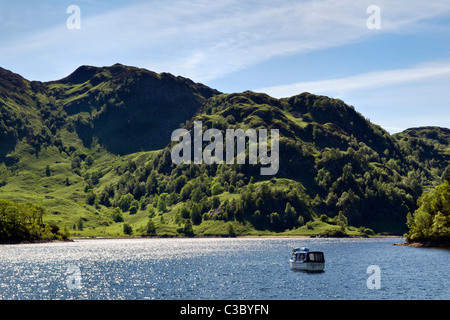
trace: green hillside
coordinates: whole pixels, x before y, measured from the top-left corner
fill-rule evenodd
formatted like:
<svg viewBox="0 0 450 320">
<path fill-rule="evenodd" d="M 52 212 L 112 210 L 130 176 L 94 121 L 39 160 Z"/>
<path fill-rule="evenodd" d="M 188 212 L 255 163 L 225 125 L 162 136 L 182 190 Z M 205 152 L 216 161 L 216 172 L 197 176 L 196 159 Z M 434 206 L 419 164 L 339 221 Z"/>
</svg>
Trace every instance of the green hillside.
<svg viewBox="0 0 450 320">
<path fill-rule="evenodd" d="M 450 159 L 450 130 L 443 128 L 415 128 L 393 136 L 369 121 L 341 100 L 305 93 L 287 99 L 278 99 L 254 92 L 224 94 L 185 78 L 117 64 L 110 67 L 83 66 L 64 79 L 50 82 L 31 82 L 0 67 L 0 199 L 34 203 L 46 208 L 44 222 L 66 229 L 74 236 L 163 235 L 258 235 L 279 234 L 292 235 L 345 234 L 402 233 L 406 231 L 406 215 L 417 210 L 417 202 L 423 191 L 441 183 Z M 214 128 L 223 132 L 227 129 L 280 129 L 280 167 L 276 176 L 260 176 L 260 165 L 192 164 L 173 165 L 170 155 L 172 131 L 181 127 L 192 131 L 194 120 L 202 121 L 203 129 Z"/>
</svg>

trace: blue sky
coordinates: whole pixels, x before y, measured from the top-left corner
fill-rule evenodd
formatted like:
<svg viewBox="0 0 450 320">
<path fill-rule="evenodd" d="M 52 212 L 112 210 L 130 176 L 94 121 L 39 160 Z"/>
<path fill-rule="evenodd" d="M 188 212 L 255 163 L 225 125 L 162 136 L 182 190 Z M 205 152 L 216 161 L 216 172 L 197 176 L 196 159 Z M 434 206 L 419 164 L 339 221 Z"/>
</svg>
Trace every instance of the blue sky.
<svg viewBox="0 0 450 320">
<path fill-rule="evenodd" d="M 113 0 L 91 1 L 84 0 L 10 1 L 0 0 L 0 66 L 20 74 L 30 80 L 50 81 L 65 77 L 81 65 L 107 66 L 118 63 L 145 68 L 157 72 L 168 72 L 190 78 L 224 92 L 239 92 L 250 90 L 267 93 L 275 97 L 289 97 L 305 91 L 342 99 L 372 121 L 393 133 L 412 127 L 434 125 L 450 128 L 450 1 L 422 0 L 311 0 L 232 0 L 212 1 L 200 0 L 136 1 Z M 65 12 L 71 4 L 80 7 L 80 29 L 70 30 L 65 21 L 72 15 Z M 371 4 L 380 7 L 380 29 L 368 29 L 367 22 L 372 13 L 366 10 Z"/>
</svg>

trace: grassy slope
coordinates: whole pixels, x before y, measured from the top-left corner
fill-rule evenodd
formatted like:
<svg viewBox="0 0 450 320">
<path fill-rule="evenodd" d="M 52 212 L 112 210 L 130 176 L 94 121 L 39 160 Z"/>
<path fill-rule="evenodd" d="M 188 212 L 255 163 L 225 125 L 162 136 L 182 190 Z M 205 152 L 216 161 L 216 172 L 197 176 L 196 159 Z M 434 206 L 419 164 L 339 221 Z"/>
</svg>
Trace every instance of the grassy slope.
<svg viewBox="0 0 450 320">
<path fill-rule="evenodd" d="M 47 213 L 44 217 L 44 222 L 58 225 L 63 229 L 68 229 L 72 236 L 124 236 L 123 227 L 125 223 L 130 224 L 134 231 L 133 235 L 140 235 L 144 230 L 149 218 L 149 209 L 140 210 L 135 214 L 124 213 L 124 222 L 114 223 L 111 217 L 112 209 L 104 206 L 95 207 L 86 203 L 85 180 L 74 172 L 71 167 L 71 158 L 61 153 L 54 147 L 47 148 L 40 153 L 38 158 L 34 155 L 30 154 L 26 144 L 20 143 L 16 151 L 20 155 L 21 159 L 17 174 L 8 179 L 8 184 L 0 189 L 0 198 L 23 202 L 30 202 L 44 205 L 47 209 Z M 242 224 L 236 221 L 228 222 L 217 220 L 210 220 L 193 227 L 195 235 L 212 236 L 228 235 L 230 223 L 237 234 L 250 236 L 269 235 L 309 236 L 333 230 L 339 230 L 337 226 L 324 223 L 317 220 L 312 224 L 313 229 L 305 227 L 280 233 L 268 231 L 256 231 L 251 224 Z M 141 164 L 151 158 L 158 151 L 136 153 L 123 157 L 113 155 L 103 150 L 95 153 L 96 159 L 92 166 L 82 165 L 81 175 L 98 171 L 104 172 L 97 189 L 101 189 L 108 185 L 117 181 L 119 176 L 114 169 L 131 160 Z M 174 223 L 174 217 L 180 204 L 170 206 L 164 214 L 155 209 L 156 215 L 151 219 L 155 222 L 157 235 L 162 236 L 180 236 L 176 229 L 183 225 Z M 289 188 L 292 181 L 284 179 L 275 179 L 280 188 Z M 225 192 L 219 196 L 222 202 L 238 195 Z M 74 229 L 80 217 L 83 221 L 83 230 Z M 50 167 L 51 172 L 50 176 L 46 176 L 46 165 Z M 349 233 L 355 235 L 360 234 L 354 229 L 348 229 Z M 70 185 L 66 185 L 66 178 L 69 178 Z M 260 183 L 255 183 L 256 188 Z"/>
</svg>

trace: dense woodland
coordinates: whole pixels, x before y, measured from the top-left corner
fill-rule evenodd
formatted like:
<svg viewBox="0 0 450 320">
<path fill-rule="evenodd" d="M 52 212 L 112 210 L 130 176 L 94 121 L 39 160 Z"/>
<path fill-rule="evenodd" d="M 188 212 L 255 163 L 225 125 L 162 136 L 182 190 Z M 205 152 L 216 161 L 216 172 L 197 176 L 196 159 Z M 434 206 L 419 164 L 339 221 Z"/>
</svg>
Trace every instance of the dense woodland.
<svg viewBox="0 0 450 320">
<path fill-rule="evenodd" d="M 226 233 L 235 234 L 238 226 L 274 232 L 314 227 L 314 222 L 321 221 L 344 230 L 350 225 L 369 234 L 376 232 L 401 234 L 407 231 L 407 214 L 418 216 L 424 202 L 422 194 L 442 183 L 448 171 L 450 156 L 450 129 L 436 127 L 416 128 L 392 135 L 373 123 L 341 100 L 305 93 L 289 98 L 277 99 L 255 92 L 224 94 L 185 78 L 119 65 L 101 68 L 83 66 L 66 78 L 51 83 L 30 82 L 6 70 L 0 69 L 0 197 L 21 202 L 32 199 L 48 208 L 47 219 L 56 226 L 78 230 L 109 228 L 121 224 L 120 233 L 154 235 L 170 229 L 178 235 L 191 235 L 206 222 L 229 223 Z M 260 164 L 173 165 L 170 155 L 172 145 L 170 135 L 177 127 L 192 130 L 194 120 L 201 120 L 205 129 L 280 129 L 280 171 L 274 176 L 260 176 Z"/>
<path fill-rule="evenodd" d="M 450 245 L 450 173 L 449 173 L 443 184 L 439 186 L 434 190 L 423 194 L 418 201 L 419 207 L 413 214 L 408 216 L 408 225 L 410 229 L 407 236 L 407 242 L 414 242 L 429 243 L 433 245 Z"/>
</svg>

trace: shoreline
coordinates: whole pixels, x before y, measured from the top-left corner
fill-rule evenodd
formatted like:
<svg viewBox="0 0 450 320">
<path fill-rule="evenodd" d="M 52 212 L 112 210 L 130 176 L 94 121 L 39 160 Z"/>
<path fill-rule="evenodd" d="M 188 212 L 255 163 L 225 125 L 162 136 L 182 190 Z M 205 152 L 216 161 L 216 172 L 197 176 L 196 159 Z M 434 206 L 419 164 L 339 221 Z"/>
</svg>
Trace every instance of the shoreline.
<svg viewBox="0 0 450 320">
<path fill-rule="evenodd" d="M 57 239 L 47 240 L 43 239 L 35 240 L 23 240 L 17 241 L 19 240 L 13 240 L 4 242 L 0 242 L 0 245 L 11 245 L 30 244 L 49 243 L 68 242 L 73 242 L 75 241 L 71 238 L 66 238 L 68 239 Z"/>
<path fill-rule="evenodd" d="M 350 238 L 357 239 L 398 238 L 404 238 L 403 236 L 389 235 L 383 235 L 366 237 L 362 236 L 337 237 L 327 236 L 317 237 L 319 236 L 295 235 L 245 235 L 229 236 L 225 235 L 195 236 L 191 237 L 181 236 L 166 236 L 161 236 L 98 236 L 76 237 L 70 238 L 73 240 L 87 240 L 116 239 L 120 240 L 121 239 L 201 239 L 222 238 L 226 239 L 249 238 L 257 238 L 261 239 L 265 238 L 272 239 L 334 239 Z"/>
<path fill-rule="evenodd" d="M 74 237 L 66 239 L 38 240 L 12 241 L 0 242 L 0 246 L 3 245 L 36 244 L 43 243 L 54 243 L 73 242 L 77 240 L 118 240 L 131 239 L 129 240 L 138 239 L 210 239 L 214 238 L 216 239 L 220 238 L 227 239 L 278 239 L 343 239 L 341 238 L 350 239 L 361 239 L 394 238 L 405 238 L 401 236 L 392 235 L 362 236 L 335 237 L 331 236 L 324 236 L 320 237 L 316 236 L 300 235 L 245 235 L 229 236 L 225 235 L 197 236 L 190 237 L 176 236 L 166 236 L 161 236 L 86 236 Z M 406 243 L 393 244 L 400 246 L 411 246 Z"/>
<path fill-rule="evenodd" d="M 397 244 L 393 244 L 396 246 L 403 246 L 419 248 L 439 248 L 450 249 L 450 243 L 446 242 L 434 242 L 431 241 L 427 242 L 412 242 L 408 243 L 408 242 Z"/>
</svg>

